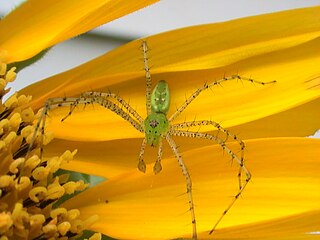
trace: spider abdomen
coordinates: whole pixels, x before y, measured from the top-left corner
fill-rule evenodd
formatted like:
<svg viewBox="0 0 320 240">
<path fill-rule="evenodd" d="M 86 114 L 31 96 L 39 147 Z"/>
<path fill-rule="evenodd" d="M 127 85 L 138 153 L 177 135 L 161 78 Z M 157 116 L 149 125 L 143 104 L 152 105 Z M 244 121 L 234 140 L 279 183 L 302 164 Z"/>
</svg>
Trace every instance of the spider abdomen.
<svg viewBox="0 0 320 240">
<path fill-rule="evenodd" d="M 165 80 L 160 80 L 162 81 L 159 81 L 153 90 L 151 96 L 151 111 L 157 113 L 161 113 L 165 114 L 168 112 L 170 104 L 170 94 L 168 85 Z"/>
</svg>

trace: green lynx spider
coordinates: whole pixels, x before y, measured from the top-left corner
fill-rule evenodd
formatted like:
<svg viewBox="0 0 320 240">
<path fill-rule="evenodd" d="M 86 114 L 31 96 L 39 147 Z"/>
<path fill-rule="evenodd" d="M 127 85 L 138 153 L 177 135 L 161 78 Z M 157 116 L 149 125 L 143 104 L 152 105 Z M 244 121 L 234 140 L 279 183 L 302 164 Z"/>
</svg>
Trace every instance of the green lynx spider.
<svg viewBox="0 0 320 240">
<path fill-rule="evenodd" d="M 257 83 L 263 85 L 273 83 L 276 81 L 266 82 L 262 82 L 254 80 L 250 78 L 245 78 L 238 75 L 234 75 L 217 80 L 209 84 L 205 83 L 202 87 L 198 88 L 168 119 L 167 114 L 170 104 L 170 94 L 168 84 L 163 80 L 159 81 L 151 92 L 151 79 L 150 70 L 148 64 L 148 47 L 146 41 L 142 41 L 142 46 L 144 66 L 146 82 L 146 102 L 147 118 L 143 119 L 131 106 L 118 95 L 113 93 L 91 92 L 86 92 L 77 97 L 70 97 L 48 99 L 44 107 L 36 127 L 34 135 L 34 140 L 36 137 L 36 132 L 40 129 L 41 134 L 44 134 L 44 127 L 47 114 L 50 109 L 65 106 L 70 106 L 69 114 L 60 121 L 63 121 L 72 114 L 73 110 L 80 104 L 86 105 L 96 103 L 112 111 L 130 123 L 132 126 L 145 135 L 138 158 L 138 169 L 144 173 L 146 170 L 146 165 L 143 159 L 146 145 L 154 147 L 158 147 L 158 154 L 153 169 L 155 175 L 161 171 L 162 145 L 163 138 L 167 140 L 179 164 L 186 181 L 186 192 L 188 197 L 189 209 L 191 215 L 192 231 L 192 238 L 197 240 L 196 220 L 192 192 L 192 181 L 189 172 L 175 143 L 172 136 L 197 138 L 211 140 L 220 145 L 223 150 L 234 160 L 238 163 L 239 167 L 238 180 L 239 178 L 239 190 L 214 225 L 208 234 L 212 234 L 218 224 L 233 205 L 244 190 L 246 186 L 251 178 L 251 174 L 244 164 L 244 152 L 245 146 L 244 142 L 235 135 L 222 127 L 216 122 L 209 120 L 186 122 L 176 124 L 172 124 L 173 120 L 178 116 L 198 97 L 200 93 L 213 86 L 218 85 L 225 81 L 234 80 L 248 81 L 252 83 Z M 225 134 L 226 138 L 225 140 L 213 135 L 207 133 L 195 132 L 180 129 L 188 129 L 197 126 L 213 126 L 216 130 Z M 228 138 L 232 139 L 238 142 L 240 149 L 240 157 L 225 145 Z M 241 183 L 241 175 L 243 171 L 246 177 L 243 186 Z M 29 152 L 32 148 L 33 140 L 29 147 Z"/>
</svg>

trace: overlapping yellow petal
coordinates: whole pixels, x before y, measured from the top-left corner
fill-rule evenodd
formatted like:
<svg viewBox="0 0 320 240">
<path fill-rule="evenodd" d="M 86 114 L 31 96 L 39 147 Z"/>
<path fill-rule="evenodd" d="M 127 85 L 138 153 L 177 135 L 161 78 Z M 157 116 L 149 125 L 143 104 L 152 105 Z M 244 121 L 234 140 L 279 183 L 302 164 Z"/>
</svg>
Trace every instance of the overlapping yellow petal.
<svg viewBox="0 0 320 240">
<path fill-rule="evenodd" d="M 320 139 L 292 138 L 273 138 L 269 139 L 257 139 L 247 141 L 246 163 L 253 176 L 252 180 L 242 196 L 221 223 L 218 230 L 215 236 L 219 239 L 263 239 L 261 232 L 279 227 L 277 231 L 270 233 L 266 232 L 265 239 L 282 239 L 287 233 L 288 239 L 295 235 L 304 239 L 311 239 L 307 232 L 318 231 L 319 225 L 315 220 L 319 215 L 320 189 L 319 167 L 320 145 Z M 191 235 L 191 221 L 188 210 L 187 197 L 185 193 L 185 180 L 174 157 L 164 157 L 162 173 L 155 176 L 151 171 L 152 164 L 148 165 L 148 170 L 146 174 L 141 173 L 137 170 L 130 171 L 88 190 L 67 202 L 66 206 L 79 208 L 84 217 L 96 213 L 100 213 L 100 220 L 93 229 L 118 238 L 129 239 L 159 239 L 174 238 Z M 198 230 L 201 234 L 201 239 L 208 237 L 207 233 L 231 200 L 231 196 L 236 194 L 238 188 L 237 169 L 237 164 L 231 165 L 228 156 L 222 154 L 218 146 L 193 149 L 182 154 L 193 179 L 193 190 Z M 303 225 L 300 218 L 304 219 Z"/>
<path fill-rule="evenodd" d="M 156 0 L 128 1 L 128 0 L 80 0 L 76 1 L 52 0 L 29 0 L 16 9 L 0 21 L 0 50 L 7 51 L 6 62 L 10 63 L 25 60 L 32 57 L 43 50 L 60 42 L 88 31 L 102 24 L 113 20 L 158 1 Z"/>
<path fill-rule="evenodd" d="M 137 168 L 138 155 L 144 134 L 140 134 L 140 138 L 128 139 L 125 131 L 118 132 L 113 129 L 119 129 L 114 124 L 107 132 L 112 136 L 118 136 L 123 138 L 110 141 L 88 142 L 71 141 L 60 139 L 55 139 L 50 145 L 46 146 L 44 153 L 46 157 L 52 157 L 58 152 L 63 152 L 66 145 L 71 149 L 79 149 L 75 160 L 64 166 L 65 169 L 102 176 L 109 178 L 116 176 L 130 170 Z M 260 137 L 305 136 L 313 132 L 315 128 L 319 126 L 320 111 L 318 111 L 320 104 L 320 100 L 318 99 L 302 105 L 298 107 L 251 122 L 228 129 L 242 139 L 250 139 Z M 183 151 L 211 145 L 213 144 L 208 141 L 189 139 L 187 140 L 176 136 L 175 140 Z M 151 152 L 146 157 L 146 162 L 154 162 L 156 158 L 156 150 L 146 149 Z M 92 122 L 88 119 L 86 123 L 88 128 Z M 171 150 L 167 151 L 171 154 Z M 214 136 L 217 133 L 213 132 Z"/>
<path fill-rule="evenodd" d="M 177 121 L 193 120 L 196 114 L 197 119 L 211 119 L 223 123 L 223 127 L 230 127 L 254 121 L 292 108 L 317 99 L 320 95 L 320 54 L 320 34 L 319 7 L 314 7 L 247 18 L 224 23 L 203 25 L 169 32 L 153 36 L 148 38 L 151 71 L 154 82 L 164 78 L 168 82 L 172 92 L 172 106 L 177 106 L 183 103 L 186 97 L 206 82 L 211 82 L 226 75 L 239 74 L 263 81 L 277 80 L 277 83 L 264 86 L 243 82 L 235 82 L 223 83 L 222 88 L 216 87 L 200 96 Z M 67 72 L 55 76 L 26 88 L 21 92 L 34 95 L 33 108 L 39 108 L 49 97 L 73 96 L 89 90 L 106 91 L 110 90 L 120 94 L 125 100 L 130 99 L 130 103 L 144 118 L 145 114 L 145 84 L 141 49 L 140 48 L 141 41 L 137 40 L 108 53 L 101 57 Z M 109 111 L 97 106 L 94 110 L 88 108 L 73 115 L 61 125 L 60 120 L 68 110 L 59 110 L 51 114 L 52 128 L 58 138 L 87 141 L 98 141 L 141 137 L 141 135 L 126 122 Z M 307 131 L 301 131 L 311 135 L 319 127 L 318 122 Z M 169 115 L 175 110 L 171 107 Z"/>
</svg>

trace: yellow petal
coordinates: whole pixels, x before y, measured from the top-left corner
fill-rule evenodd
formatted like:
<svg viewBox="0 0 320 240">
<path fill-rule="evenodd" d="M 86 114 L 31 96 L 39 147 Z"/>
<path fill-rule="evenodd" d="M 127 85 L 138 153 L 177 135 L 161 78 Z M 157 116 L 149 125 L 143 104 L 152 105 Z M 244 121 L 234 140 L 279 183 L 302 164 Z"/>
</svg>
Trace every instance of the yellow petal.
<svg viewBox="0 0 320 240">
<path fill-rule="evenodd" d="M 243 239 L 266 240 L 282 240 L 286 239 L 297 240 L 299 239 L 304 240 L 312 240 L 317 239 L 319 232 L 319 227 L 318 220 L 320 217 L 320 211 L 312 211 L 296 215 L 282 218 L 271 221 L 265 221 L 261 223 L 250 224 L 234 227 L 222 229 L 211 236 L 211 238 L 216 239 Z M 199 236 L 200 239 L 204 239 L 208 238 L 208 233 L 200 233 Z"/>
<path fill-rule="evenodd" d="M 108 178 L 118 175 L 130 169 L 136 169 L 141 144 L 144 136 L 138 132 L 139 138 L 128 139 L 128 133 L 119 126 L 113 125 L 107 130 L 110 137 L 116 140 L 95 142 L 88 141 L 74 141 L 58 139 L 53 140 L 45 149 L 44 155 L 49 158 L 55 156 L 57 152 L 63 152 L 66 145 L 71 149 L 79 149 L 75 159 L 63 167 L 66 169 L 100 176 L 105 176 Z M 244 139 L 288 136 L 292 137 L 297 136 L 307 136 L 313 134 L 315 129 L 319 128 L 320 111 L 318 111 L 320 104 L 320 98 L 309 103 L 304 104 L 298 107 L 251 122 L 230 128 L 231 132 L 236 133 L 239 138 Z M 212 143 L 207 141 L 181 138 L 177 137 L 176 140 L 182 150 L 189 150 L 212 145 Z M 156 154 L 155 150 L 146 149 L 151 152 L 146 159 L 147 162 L 154 162 Z M 95 126 L 89 118 L 86 122 L 86 128 L 93 128 Z M 216 135 L 216 130 L 211 134 Z M 133 133 L 138 131 L 133 129 Z"/>
<path fill-rule="evenodd" d="M 229 128 L 230 131 L 237 134 L 241 139 L 246 139 L 268 137 L 288 137 L 309 136 L 314 134 L 316 130 L 320 128 L 320 121 L 319 123 L 320 115 L 320 97 L 314 100 L 288 110 L 275 114 L 253 121 Z"/>
<path fill-rule="evenodd" d="M 278 113 L 317 99 L 320 95 L 320 56 L 319 7 L 315 7 L 253 17 L 222 23 L 192 27 L 156 35 L 148 38 L 151 71 L 154 83 L 162 78 L 168 81 L 172 94 L 172 105 L 169 115 L 173 113 L 176 106 L 181 105 L 190 94 L 206 82 L 212 82 L 217 79 L 239 73 L 243 76 L 252 77 L 257 80 L 268 82 L 276 79 L 278 83 L 263 86 L 246 82 L 230 82 L 222 83 L 222 88 L 216 86 L 199 96 L 176 121 L 194 120 L 195 116 L 200 120 L 205 119 L 211 119 L 222 123 L 226 128 L 253 121 Z M 145 118 L 145 84 L 141 48 L 141 41 L 137 40 L 119 48 L 99 58 L 77 68 L 35 84 L 23 90 L 23 94 L 30 94 L 34 96 L 33 107 L 38 109 L 49 97 L 73 96 L 89 90 L 106 91 L 110 90 L 119 94 L 126 100 L 130 99 L 130 103 Z M 67 113 L 67 109 L 58 111 L 52 115 L 52 126 L 58 138 L 96 141 L 123 138 L 133 138 L 141 136 L 129 124 L 102 107 L 95 107 L 95 110 L 80 111 L 69 118 L 64 124 L 60 124 L 60 119 Z M 235 29 L 241 34 L 235 35 Z"/>
<path fill-rule="evenodd" d="M 108 179 L 133 169 L 137 170 L 138 157 L 142 141 L 142 139 L 127 139 L 103 142 L 78 142 L 55 139 L 45 147 L 44 152 L 45 158 L 50 158 L 53 154 L 63 152 L 67 145 L 69 149 L 78 149 L 75 159 L 62 166 L 63 169 L 100 176 L 107 176 Z M 151 155 L 144 160 L 147 162 L 154 162 L 156 154 Z M 146 151 L 155 151 L 152 149 L 149 149 Z"/>
<path fill-rule="evenodd" d="M 88 143 L 92 141 L 101 141 L 134 138 L 142 139 L 144 136 L 124 120 L 109 111 L 104 109 L 97 111 L 101 107 L 97 106 L 93 109 L 88 106 L 84 112 L 82 106 L 70 117 L 62 123 L 60 120 L 67 115 L 67 110 L 60 110 L 48 113 L 50 116 L 47 123 L 55 133 L 55 137 L 71 140 L 82 141 L 92 145 L 97 143 Z M 320 98 L 317 99 L 286 111 L 246 123 L 229 128 L 231 132 L 236 134 L 239 138 L 244 139 L 266 137 L 297 136 L 308 136 L 314 134 L 319 127 L 320 112 L 318 110 L 320 107 Z M 195 111 L 194 116 L 197 116 L 201 112 Z M 216 119 L 210 116 L 206 118 L 214 120 Z M 224 127 L 224 121 L 220 124 Z M 74 148 L 78 148 L 76 144 Z M 49 148 L 55 146 L 51 145 Z"/>
<path fill-rule="evenodd" d="M 158 1 L 156 0 L 131 1 L 119 0 L 90 0 L 92 1 L 84 0 L 75 1 L 51 0 L 44 1 L 40 0 L 27 1 L 1 20 L 0 25 L 0 50 L 5 50 L 7 53 L 7 63 L 21 61 L 30 58 L 45 49 L 55 44 L 88 31 L 102 24 L 113 20 Z"/>
<path fill-rule="evenodd" d="M 320 24 L 318 12 L 320 7 L 314 7 L 269 14 L 241 19 L 223 23 L 203 25 L 181 29 L 152 36 L 147 38 L 152 68 L 152 73 L 156 74 L 171 71 L 182 71 L 217 68 L 237 63 L 236 69 L 230 69 L 226 72 L 220 69 L 220 73 L 215 73 L 218 77 L 222 73 L 231 74 L 230 71 L 244 73 L 240 66 L 243 65 L 242 60 L 251 59 L 251 65 L 245 68 L 251 69 L 254 61 L 259 68 L 272 64 L 274 65 L 289 63 L 294 60 L 302 60 L 308 57 L 312 57 L 315 49 L 307 49 L 307 53 L 302 56 L 304 49 L 297 46 L 312 47 L 317 47 L 317 42 L 311 42 L 320 36 L 319 28 Z M 26 88 L 23 92 L 32 92 L 36 98 L 33 103 L 33 107 L 40 107 L 42 102 L 50 96 L 61 96 L 61 94 L 73 95 L 93 88 L 109 87 L 122 81 L 143 76 L 143 63 L 141 59 L 142 53 L 140 47 L 142 41 L 138 40 L 125 45 L 79 67 Z M 262 80 L 282 80 L 275 74 L 270 75 L 266 70 L 267 76 L 255 76 Z M 45 95 L 46 91 L 38 88 L 39 92 L 32 90 L 37 86 L 48 86 L 56 90 Z M 287 56 L 282 56 L 291 51 L 276 54 L 276 51 L 286 50 L 295 46 L 299 47 L 289 50 L 300 50 L 300 54 L 294 52 Z M 203 83 L 211 78 L 198 77 L 193 79 L 192 90 L 195 82 Z M 274 58 L 269 57 L 268 53 L 275 53 Z M 251 57 L 260 57 L 257 62 Z M 235 35 L 234 28 L 239 33 L 245 33 Z M 298 39 L 292 43 L 291 38 Z M 201 58 L 207 61 L 198 61 L 200 57 Z M 289 73 L 293 75 L 294 68 Z M 258 44 L 259 48 L 252 48 Z M 231 52 L 226 57 L 226 52 Z M 190 64 L 185 64 L 187 59 Z"/>
<path fill-rule="evenodd" d="M 90 189 L 67 202 L 66 206 L 78 207 L 84 217 L 95 213 L 100 213 L 100 221 L 91 228 L 117 238 L 129 239 L 161 239 L 174 238 L 191 235 L 191 220 L 188 210 L 187 197 L 185 193 L 185 180 L 175 159 L 171 157 L 163 159 L 163 171 L 156 176 L 151 173 L 152 164 L 148 164 L 147 174 L 140 173 L 138 170 L 130 171 Z M 228 228 L 248 224 L 259 224 L 262 230 L 261 221 L 275 221 L 279 223 L 277 219 L 282 218 L 292 220 L 291 216 L 308 212 L 312 214 L 319 210 L 320 192 L 320 180 L 319 175 L 320 167 L 318 163 L 320 154 L 320 140 L 303 138 L 273 138 L 269 139 L 259 139 L 247 141 L 246 160 L 246 165 L 252 174 L 252 180 L 232 209 L 223 219 L 217 231 L 219 237 L 228 236 Z M 192 178 L 197 226 L 199 232 L 208 232 L 230 202 L 232 196 L 237 193 L 238 185 L 237 173 L 238 169 L 236 162 L 231 166 L 229 157 L 222 153 L 218 146 L 193 149 L 182 154 Z M 288 224 L 273 235 L 283 236 L 283 231 L 297 233 L 296 221 L 291 221 L 292 225 Z M 257 225 L 252 226 L 250 236 L 255 239 L 255 229 L 261 238 L 261 231 Z M 246 239 L 246 231 L 235 239 Z M 265 223 L 266 229 L 270 228 L 270 223 Z M 313 220 L 304 222 L 314 224 Z M 300 228 L 304 230 L 308 228 Z"/>
</svg>

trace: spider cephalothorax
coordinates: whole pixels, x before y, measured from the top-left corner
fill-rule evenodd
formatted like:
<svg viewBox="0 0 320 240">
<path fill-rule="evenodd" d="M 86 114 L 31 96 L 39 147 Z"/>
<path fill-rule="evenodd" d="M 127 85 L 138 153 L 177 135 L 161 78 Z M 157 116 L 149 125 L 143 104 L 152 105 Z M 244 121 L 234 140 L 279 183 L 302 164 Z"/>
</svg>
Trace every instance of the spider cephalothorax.
<svg viewBox="0 0 320 240">
<path fill-rule="evenodd" d="M 168 122 L 166 115 L 162 113 L 157 113 L 151 112 L 147 117 L 144 122 L 144 128 L 146 141 L 147 145 L 149 145 L 155 147 L 159 145 L 160 138 L 164 137 L 167 133 L 169 125 Z"/>
</svg>

